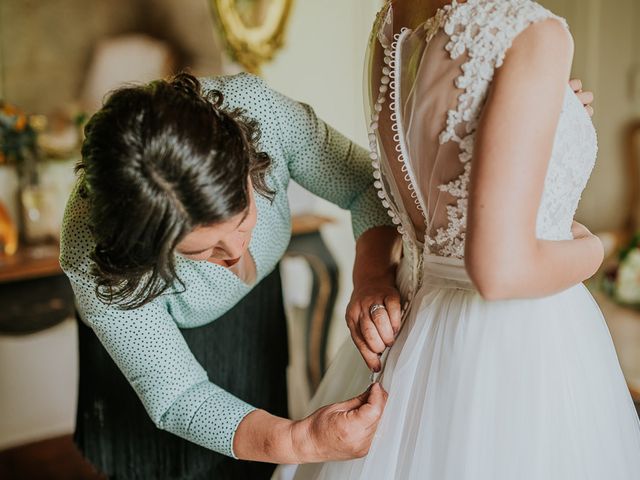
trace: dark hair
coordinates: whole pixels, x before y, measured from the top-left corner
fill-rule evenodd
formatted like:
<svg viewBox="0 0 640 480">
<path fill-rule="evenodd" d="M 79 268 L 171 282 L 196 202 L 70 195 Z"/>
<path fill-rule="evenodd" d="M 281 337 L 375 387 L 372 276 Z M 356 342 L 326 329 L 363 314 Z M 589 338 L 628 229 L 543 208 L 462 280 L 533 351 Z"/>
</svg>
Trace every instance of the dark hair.
<svg viewBox="0 0 640 480">
<path fill-rule="evenodd" d="M 138 308 L 168 291 L 176 279 L 185 288 L 176 273 L 174 250 L 183 237 L 198 226 L 222 222 L 245 211 L 249 205 L 249 177 L 256 192 L 270 199 L 275 195 L 265 181 L 271 162 L 268 155 L 257 151 L 260 134 L 259 123 L 246 117 L 241 109 L 222 109 L 223 97 L 219 91 L 204 92 L 199 81 L 191 75 L 182 73 L 167 81 L 155 81 L 148 85 L 122 88 L 111 94 L 103 106 L 86 125 L 81 161 L 77 168 L 84 176 L 81 193 L 89 200 L 89 222 L 95 244 L 92 272 L 97 281 L 96 292 L 99 300 L 128 309 Z"/>
</svg>

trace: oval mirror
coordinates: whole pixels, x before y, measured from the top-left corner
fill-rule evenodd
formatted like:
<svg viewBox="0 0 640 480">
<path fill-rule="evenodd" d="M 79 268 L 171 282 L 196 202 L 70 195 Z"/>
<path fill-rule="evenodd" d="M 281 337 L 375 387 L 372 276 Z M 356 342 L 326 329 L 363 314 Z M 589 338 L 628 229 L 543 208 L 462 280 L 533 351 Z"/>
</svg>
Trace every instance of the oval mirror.
<svg viewBox="0 0 640 480">
<path fill-rule="evenodd" d="M 259 73 L 261 65 L 271 60 L 283 45 L 286 26 L 291 10 L 293 0 L 210 0 L 216 18 L 220 28 L 221 34 L 234 60 L 242 64 L 249 72 Z"/>
</svg>

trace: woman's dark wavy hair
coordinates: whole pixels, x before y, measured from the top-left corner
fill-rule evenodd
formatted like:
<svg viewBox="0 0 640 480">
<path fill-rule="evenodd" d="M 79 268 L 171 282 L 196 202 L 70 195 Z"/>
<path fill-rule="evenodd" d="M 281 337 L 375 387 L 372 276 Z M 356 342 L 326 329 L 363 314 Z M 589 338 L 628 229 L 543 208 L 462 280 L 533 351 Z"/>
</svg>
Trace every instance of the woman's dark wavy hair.
<svg viewBox="0 0 640 480">
<path fill-rule="evenodd" d="M 148 85 L 122 88 L 111 94 L 100 111 L 91 118 L 86 127 L 81 160 L 77 169 L 83 173 L 82 193 L 89 201 L 89 222 L 95 244 L 92 272 L 97 281 L 96 292 L 101 301 L 127 309 L 137 308 L 170 291 L 176 279 L 183 291 L 185 286 L 176 273 L 174 249 L 184 236 L 198 226 L 222 222 L 247 210 L 250 200 L 249 177 L 256 192 L 270 199 L 276 194 L 265 181 L 272 162 L 267 154 L 257 151 L 260 134 L 259 123 L 246 117 L 241 109 L 223 109 L 223 95 L 217 91 L 204 92 L 199 81 L 190 74 L 182 73 L 167 81 L 156 81 Z"/>
</svg>

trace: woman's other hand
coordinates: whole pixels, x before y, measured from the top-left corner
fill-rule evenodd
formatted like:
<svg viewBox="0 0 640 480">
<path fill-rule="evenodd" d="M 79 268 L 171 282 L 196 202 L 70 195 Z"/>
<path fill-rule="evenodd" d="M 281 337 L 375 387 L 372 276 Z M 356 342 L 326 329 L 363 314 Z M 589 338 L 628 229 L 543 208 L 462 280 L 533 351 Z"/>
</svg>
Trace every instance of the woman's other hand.
<svg viewBox="0 0 640 480">
<path fill-rule="evenodd" d="M 233 451 L 238 459 L 281 464 L 301 464 L 345 460 L 362 457 L 367 454 L 385 406 L 388 396 L 380 384 L 375 383 L 364 393 L 350 400 L 325 406 L 302 420 L 294 421 L 272 415 L 263 410 L 256 410 L 248 414 L 240 423 L 234 436 Z"/>
<path fill-rule="evenodd" d="M 359 288 L 355 288 L 346 311 L 346 321 L 351 334 L 351 338 L 361 354 L 368 367 L 373 371 L 378 372 L 381 368 L 380 356 L 386 348 L 393 345 L 401 324 L 401 308 L 400 295 L 393 282 L 386 279 L 371 279 L 366 285 Z"/>
<path fill-rule="evenodd" d="M 380 356 L 386 348 L 393 344 L 401 323 L 400 295 L 396 287 L 396 270 L 400 260 L 402 248 L 401 238 L 394 227 L 377 227 L 369 230 L 360 236 L 356 244 L 356 257 L 353 274 L 354 289 L 345 316 L 352 339 L 370 369 L 377 372 L 381 369 Z"/>
<path fill-rule="evenodd" d="M 583 91 L 583 82 L 579 79 L 573 79 L 568 83 L 577 96 L 590 116 L 593 116 L 594 110 L 592 104 L 594 100 L 594 96 L 593 92 L 589 91 Z"/>
</svg>

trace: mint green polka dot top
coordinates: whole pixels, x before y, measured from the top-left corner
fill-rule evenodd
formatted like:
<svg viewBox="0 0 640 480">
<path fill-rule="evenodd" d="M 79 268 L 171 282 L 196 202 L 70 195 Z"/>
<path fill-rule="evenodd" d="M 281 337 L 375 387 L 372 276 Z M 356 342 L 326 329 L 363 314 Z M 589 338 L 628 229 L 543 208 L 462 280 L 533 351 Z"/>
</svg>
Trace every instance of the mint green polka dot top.
<svg viewBox="0 0 640 480">
<path fill-rule="evenodd" d="M 159 427 L 212 450 L 234 457 L 233 438 L 239 424 L 254 408 L 211 382 L 189 349 L 179 329 L 202 326 L 223 315 L 245 296 L 252 288 L 227 269 L 209 262 L 196 262 L 176 255 L 177 273 L 187 287 L 182 293 L 161 296 L 143 307 L 127 311 L 102 303 L 95 295 L 95 282 L 90 272 L 91 264 L 90 255 L 94 246 L 88 225 L 87 201 L 80 196 L 77 185 L 67 204 L 61 236 L 61 265 L 71 282 L 81 318 L 91 327 L 139 396 L 152 420 Z M 203 88 L 222 91 L 227 108 L 240 107 L 260 122 L 262 133 L 260 150 L 267 152 L 274 163 L 267 182 L 277 193 L 273 203 L 257 195 L 258 222 L 252 234 L 250 250 L 257 267 L 257 283 L 274 270 L 287 248 L 291 233 L 291 217 L 287 194 L 288 183 L 292 179 L 310 191 L 351 212 L 355 238 L 371 227 L 390 224 L 390 220 L 378 199 L 367 153 L 317 118 L 310 107 L 296 102 L 270 89 L 257 77 L 242 74 L 234 76 L 202 79 Z"/>
</svg>

